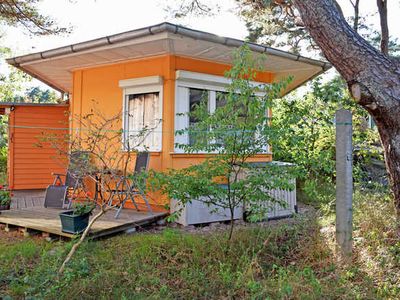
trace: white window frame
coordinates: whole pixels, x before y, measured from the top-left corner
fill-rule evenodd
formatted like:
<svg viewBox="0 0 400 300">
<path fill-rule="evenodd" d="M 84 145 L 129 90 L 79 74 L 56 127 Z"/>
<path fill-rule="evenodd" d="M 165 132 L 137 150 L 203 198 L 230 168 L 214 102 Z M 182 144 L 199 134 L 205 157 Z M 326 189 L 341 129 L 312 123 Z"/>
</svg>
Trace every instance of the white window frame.
<svg viewBox="0 0 400 300">
<path fill-rule="evenodd" d="M 150 76 L 148 77 L 120 80 L 119 83 L 119 87 L 123 89 L 122 104 L 123 111 L 122 116 L 123 131 L 122 142 L 122 151 L 128 151 L 126 145 L 128 122 L 127 112 L 128 106 L 128 100 L 127 96 L 130 95 L 150 93 L 159 93 L 159 116 L 160 122 L 154 130 L 155 132 L 159 133 L 160 138 L 159 147 L 151 147 L 147 149 L 151 152 L 162 152 L 162 126 L 163 104 L 163 78 L 160 76 Z M 138 151 L 139 150 L 144 150 L 144 147 L 139 147 Z"/>
<path fill-rule="evenodd" d="M 174 133 L 178 130 L 182 130 L 189 127 L 189 120 L 188 113 L 190 108 L 189 105 L 189 88 L 208 90 L 209 100 L 208 105 L 210 114 L 214 112 L 216 108 L 216 92 L 226 92 L 227 87 L 231 84 L 232 80 L 225 77 L 201 73 L 187 71 L 179 70 L 176 73 L 175 96 L 175 123 Z M 182 135 L 174 135 L 174 144 L 189 144 L 189 136 L 187 132 Z M 271 154 L 269 145 L 266 145 L 264 150 L 261 154 Z M 174 153 L 184 153 L 184 150 L 174 146 Z M 255 86 L 261 86 L 267 84 L 253 81 L 250 83 Z M 256 92 L 255 96 L 265 96 L 265 92 Z M 266 113 L 269 118 L 270 116 L 270 112 L 269 109 Z"/>
</svg>

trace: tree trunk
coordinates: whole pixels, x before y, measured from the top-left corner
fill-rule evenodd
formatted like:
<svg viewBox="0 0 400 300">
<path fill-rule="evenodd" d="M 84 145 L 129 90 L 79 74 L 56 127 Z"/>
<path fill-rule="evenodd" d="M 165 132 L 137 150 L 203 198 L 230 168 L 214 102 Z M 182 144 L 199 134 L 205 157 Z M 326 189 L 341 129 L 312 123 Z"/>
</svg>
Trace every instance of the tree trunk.
<svg viewBox="0 0 400 300">
<path fill-rule="evenodd" d="M 334 0 L 292 0 L 298 10 L 304 25 L 323 52 L 325 56 L 335 67 L 347 82 L 353 96 L 373 117 L 377 125 L 384 149 L 386 165 L 390 178 L 397 213 L 400 218 L 400 65 L 399 60 L 386 56 L 374 48 L 349 26 Z"/>
<path fill-rule="evenodd" d="M 388 55 L 389 47 L 389 32 L 387 14 L 387 0 L 377 0 L 377 4 L 380 18 L 381 34 L 381 51 L 386 55 Z"/>
<path fill-rule="evenodd" d="M 359 22 L 359 1 L 361 0 L 355 0 L 354 4 L 353 1 L 350 0 L 351 3 L 354 9 L 354 18 L 353 27 L 354 31 L 358 32 Z"/>
</svg>

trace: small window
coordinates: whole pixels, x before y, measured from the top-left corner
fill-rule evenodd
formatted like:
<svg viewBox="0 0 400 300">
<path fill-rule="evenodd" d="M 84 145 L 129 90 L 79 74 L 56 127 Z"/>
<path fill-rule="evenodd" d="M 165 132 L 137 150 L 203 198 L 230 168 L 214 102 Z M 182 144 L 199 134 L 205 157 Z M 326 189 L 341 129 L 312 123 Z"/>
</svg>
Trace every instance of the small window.
<svg viewBox="0 0 400 300">
<path fill-rule="evenodd" d="M 159 92 L 152 93 L 132 94 L 126 95 L 127 101 L 126 121 L 125 136 L 125 149 L 141 145 L 148 150 L 155 150 L 160 148 L 161 141 L 161 137 L 158 131 L 159 130 L 158 126 L 161 121 L 160 119 Z"/>
<path fill-rule="evenodd" d="M 119 85 L 123 90 L 123 150 L 134 150 L 144 151 L 142 150 L 157 152 L 162 150 L 162 110 L 163 88 L 163 78 L 160 76 L 151 76 L 147 77 L 120 80 Z"/>
</svg>

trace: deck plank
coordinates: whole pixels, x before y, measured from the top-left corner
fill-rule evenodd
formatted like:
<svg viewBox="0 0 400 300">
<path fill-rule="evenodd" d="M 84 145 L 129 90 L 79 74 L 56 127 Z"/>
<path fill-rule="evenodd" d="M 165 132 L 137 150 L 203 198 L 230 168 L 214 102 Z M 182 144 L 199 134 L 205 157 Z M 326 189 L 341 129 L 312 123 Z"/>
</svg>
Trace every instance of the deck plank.
<svg viewBox="0 0 400 300">
<path fill-rule="evenodd" d="M 0 215 L 0 223 L 26 228 L 70 238 L 75 236 L 61 231 L 61 224 L 59 214 L 62 210 L 50 208 L 38 207 L 31 207 L 25 209 L 2 211 Z M 93 238 L 101 237 L 125 231 L 127 229 L 152 223 L 168 214 L 165 212 L 156 212 L 152 214 L 144 212 L 139 212 L 129 209 L 124 209 L 121 213 L 119 219 L 114 218 L 115 212 L 111 211 L 102 216 L 93 226 L 89 234 Z"/>
</svg>

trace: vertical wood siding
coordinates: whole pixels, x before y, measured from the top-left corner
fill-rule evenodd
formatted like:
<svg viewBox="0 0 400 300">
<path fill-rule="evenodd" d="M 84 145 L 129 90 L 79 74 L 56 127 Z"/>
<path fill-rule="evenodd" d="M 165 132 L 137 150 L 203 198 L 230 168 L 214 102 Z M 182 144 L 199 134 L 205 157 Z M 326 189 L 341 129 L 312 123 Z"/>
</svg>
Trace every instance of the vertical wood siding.
<svg viewBox="0 0 400 300">
<path fill-rule="evenodd" d="M 68 106 L 16 106 L 14 111 L 11 112 L 9 122 L 9 147 L 8 168 L 9 187 L 15 190 L 30 189 L 43 189 L 53 182 L 52 172 L 61 173 L 65 173 L 66 161 L 60 157 L 57 149 L 49 143 L 45 142 L 40 138 L 53 136 L 59 139 L 66 137 L 68 125 Z M 58 141 L 57 144 L 61 145 Z"/>
</svg>

